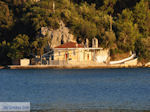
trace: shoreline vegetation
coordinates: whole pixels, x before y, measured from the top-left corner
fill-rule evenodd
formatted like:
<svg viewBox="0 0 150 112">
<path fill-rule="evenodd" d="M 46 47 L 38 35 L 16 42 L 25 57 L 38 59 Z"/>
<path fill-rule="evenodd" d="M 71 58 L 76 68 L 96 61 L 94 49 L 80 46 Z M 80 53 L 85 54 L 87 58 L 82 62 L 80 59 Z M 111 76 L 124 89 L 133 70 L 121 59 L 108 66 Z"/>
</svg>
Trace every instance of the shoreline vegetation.
<svg viewBox="0 0 150 112">
<path fill-rule="evenodd" d="M 8 0 L 1 0 L 0 3 L 0 41 L 0 65 L 11 65 L 13 62 L 13 60 L 26 58 L 31 59 L 37 56 L 41 56 L 48 51 L 46 51 L 46 47 L 56 43 L 58 41 L 57 36 L 53 37 L 57 40 L 54 42 L 52 42 L 52 38 L 44 31 L 44 35 L 39 34 L 42 28 L 47 28 L 50 32 L 59 30 L 60 26 L 61 26 L 60 21 L 62 21 L 69 30 L 69 35 L 72 34 L 75 38 L 76 42 L 80 44 L 85 42 L 85 38 L 89 40 L 89 45 L 92 45 L 92 38 L 97 38 L 99 43 L 99 47 L 110 49 L 110 54 L 113 60 L 118 59 L 125 56 L 130 52 L 136 53 L 139 62 L 144 63 L 150 62 L 150 0 L 125 0 L 127 1 L 121 0 L 65 0 Z M 65 37 L 63 34 L 59 37 Z M 64 42 L 62 38 L 61 43 Z"/>
</svg>

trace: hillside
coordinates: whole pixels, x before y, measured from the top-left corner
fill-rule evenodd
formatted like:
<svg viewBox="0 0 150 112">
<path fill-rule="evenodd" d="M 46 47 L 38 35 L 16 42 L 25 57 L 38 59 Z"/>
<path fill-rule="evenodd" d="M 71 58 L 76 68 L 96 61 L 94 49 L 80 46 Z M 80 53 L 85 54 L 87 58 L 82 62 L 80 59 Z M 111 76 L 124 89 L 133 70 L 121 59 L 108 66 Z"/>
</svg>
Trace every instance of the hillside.
<svg viewBox="0 0 150 112">
<path fill-rule="evenodd" d="M 139 56 L 139 61 L 146 62 L 150 61 L 150 1 L 148 0 L 86 0 L 42 0 L 38 1 L 30 0 L 0 0 L 0 55 L 0 65 L 11 64 L 11 60 L 15 59 L 26 58 L 31 58 L 35 55 L 41 55 L 44 53 L 44 49 L 47 44 L 48 39 L 47 35 L 39 37 L 39 32 L 42 27 L 46 27 L 52 31 L 60 29 L 60 20 L 69 28 L 70 34 L 74 35 L 79 43 L 83 42 L 87 38 L 90 40 L 95 37 L 99 40 L 100 46 L 106 48 L 110 48 L 111 54 L 114 58 L 116 54 L 126 53 L 130 51 L 135 52 Z"/>
</svg>

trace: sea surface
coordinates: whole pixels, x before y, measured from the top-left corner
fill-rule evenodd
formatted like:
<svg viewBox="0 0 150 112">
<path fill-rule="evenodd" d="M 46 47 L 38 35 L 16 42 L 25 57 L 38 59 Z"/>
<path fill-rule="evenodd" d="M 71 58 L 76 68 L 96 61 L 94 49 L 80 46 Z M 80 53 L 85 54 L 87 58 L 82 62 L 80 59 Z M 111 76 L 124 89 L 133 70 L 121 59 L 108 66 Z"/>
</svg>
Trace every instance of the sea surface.
<svg viewBox="0 0 150 112">
<path fill-rule="evenodd" d="M 0 70 L 0 102 L 31 102 L 31 110 L 35 112 L 39 111 L 42 112 L 77 112 L 81 111 L 88 112 L 119 112 L 131 111 L 142 112 L 150 112 L 150 68 L 135 68 L 131 69 L 45 69 L 39 70 L 41 69 L 21 70 L 10 70 L 8 69 Z"/>
</svg>

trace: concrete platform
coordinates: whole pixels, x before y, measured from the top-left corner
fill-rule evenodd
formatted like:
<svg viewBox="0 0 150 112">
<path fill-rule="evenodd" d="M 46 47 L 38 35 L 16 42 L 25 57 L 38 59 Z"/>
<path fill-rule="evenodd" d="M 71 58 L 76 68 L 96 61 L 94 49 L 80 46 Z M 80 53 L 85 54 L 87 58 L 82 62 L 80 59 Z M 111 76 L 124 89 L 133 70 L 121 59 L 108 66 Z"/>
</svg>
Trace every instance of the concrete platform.
<svg viewBox="0 0 150 112">
<path fill-rule="evenodd" d="M 8 66 L 9 69 L 89 69 L 104 68 L 134 68 L 145 67 L 143 66 L 133 66 L 119 65 L 106 65 L 102 64 L 104 65 L 62 65 L 64 66 L 60 65 L 31 65 L 27 66 L 13 65 Z"/>
</svg>

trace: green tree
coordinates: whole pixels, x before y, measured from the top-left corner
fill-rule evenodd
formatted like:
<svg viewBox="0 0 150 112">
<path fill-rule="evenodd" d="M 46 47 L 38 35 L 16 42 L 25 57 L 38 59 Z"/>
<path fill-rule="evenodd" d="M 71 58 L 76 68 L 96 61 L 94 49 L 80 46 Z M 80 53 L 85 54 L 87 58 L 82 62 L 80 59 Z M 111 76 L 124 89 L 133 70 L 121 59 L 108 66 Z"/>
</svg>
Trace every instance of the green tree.
<svg viewBox="0 0 150 112">
<path fill-rule="evenodd" d="M 150 41 L 150 37 L 146 38 L 141 38 L 137 39 L 137 40 L 135 44 L 135 49 L 136 53 L 138 56 L 140 61 L 143 62 L 149 62 L 150 60 L 150 43 L 149 45 Z"/>
<path fill-rule="evenodd" d="M 119 48 L 125 51 L 134 51 L 134 47 L 136 39 L 140 37 L 140 35 L 138 29 L 137 24 L 134 24 L 133 22 L 134 20 L 132 11 L 131 11 L 127 9 L 123 10 L 123 11 L 121 15 L 119 15 L 119 17 L 116 23 L 117 29 L 117 43 Z"/>
<path fill-rule="evenodd" d="M 10 64 L 10 58 L 8 58 L 7 54 L 8 54 L 10 46 L 10 43 L 6 42 L 7 41 L 2 41 L 0 44 L 0 58 L 1 62 L 0 60 L 0 65 L 5 65 Z"/>
<path fill-rule="evenodd" d="M 105 48 L 109 48 L 113 47 L 114 43 L 115 45 L 116 38 L 115 33 L 111 31 L 106 31 L 104 35 L 104 36 L 101 37 L 101 45 Z"/>
<path fill-rule="evenodd" d="M 131 9 L 131 11 L 140 0 L 131 0 L 133 1 L 129 0 L 117 0 L 117 1 L 114 7 L 114 13 L 116 16 L 119 12 L 119 14 L 125 9 Z"/>
<path fill-rule="evenodd" d="M 147 0 L 145 1 L 146 0 L 141 0 L 136 6 L 134 9 L 134 13 L 135 23 L 139 25 L 138 26 L 139 30 L 143 37 L 147 37 L 150 36 L 150 9 L 148 8 L 150 8 L 148 4 L 148 1 Z"/>
<path fill-rule="evenodd" d="M 5 39 L 9 39 L 11 35 L 10 36 L 10 31 L 11 27 L 13 24 L 13 20 L 12 13 L 9 9 L 8 5 L 4 2 L 0 1 L 0 42 L 4 41 Z"/>
<path fill-rule="evenodd" d="M 19 59 L 28 57 L 30 55 L 30 51 L 29 38 L 27 35 L 23 34 L 24 35 L 19 34 L 19 35 L 15 37 L 17 38 L 14 38 L 10 48 L 10 50 L 8 54 L 8 58 L 9 57 L 12 59 Z"/>
<path fill-rule="evenodd" d="M 78 28 L 77 26 L 75 30 L 79 32 L 77 32 L 78 34 L 77 35 L 78 37 L 82 37 L 83 41 L 85 38 L 91 39 L 95 37 L 96 35 L 97 37 L 97 29 L 95 23 L 92 23 L 88 21 L 84 21 L 80 24 L 79 24 Z"/>
<path fill-rule="evenodd" d="M 29 22 L 31 26 L 32 25 L 34 31 L 37 32 L 38 32 L 38 30 L 42 27 L 46 26 L 52 29 L 58 29 L 59 27 L 59 22 L 58 18 L 60 17 L 57 17 L 57 13 L 54 14 L 52 10 L 50 9 L 42 8 L 38 6 L 32 6 L 34 7 L 30 7 L 28 12 L 23 15 L 22 20 L 23 22 L 24 20 L 26 24 L 29 24 Z"/>
<path fill-rule="evenodd" d="M 9 9 L 8 5 L 5 3 L 4 2 L 0 1 L 0 11 L 1 9 L 0 14 L 0 27 L 3 28 L 7 28 L 11 25 L 12 25 L 13 20 L 11 11 Z"/>
<path fill-rule="evenodd" d="M 104 4 L 101 8 L 102 10 L 108 14 L 112 15 L 114 12 L 114 5 L 116 4 L 117 0 L 104 0 Z"/>
<path fill-rule="evenodd" d="M 42 56 L 44 52 L 45 47 L 48 45 L 48 38 L 46 37 L 41 37 L 37 38 L 35 41 L 34 40 L 32 44 L 33 50 L 35 54 L 35 55 L 39 55 Z"/>
</svg>

